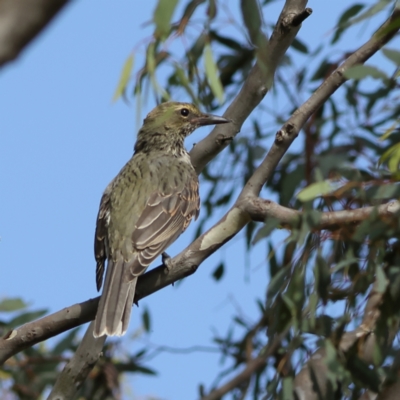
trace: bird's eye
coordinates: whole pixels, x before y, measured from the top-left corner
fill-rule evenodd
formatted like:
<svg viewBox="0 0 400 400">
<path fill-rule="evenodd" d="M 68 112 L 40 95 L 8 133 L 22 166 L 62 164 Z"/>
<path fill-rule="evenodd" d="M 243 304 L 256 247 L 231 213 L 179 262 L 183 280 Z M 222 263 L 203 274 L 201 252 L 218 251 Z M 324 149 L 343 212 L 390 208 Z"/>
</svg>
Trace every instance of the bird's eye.
<svg viewBox="0 0 400 400">
<path fill-rule="evenodd" d="M 189 110 L 187 108 L 183 108 L 182 110 L 181 108 L 181 115 L 185 117 L 189 115 Z"/>
</svg>

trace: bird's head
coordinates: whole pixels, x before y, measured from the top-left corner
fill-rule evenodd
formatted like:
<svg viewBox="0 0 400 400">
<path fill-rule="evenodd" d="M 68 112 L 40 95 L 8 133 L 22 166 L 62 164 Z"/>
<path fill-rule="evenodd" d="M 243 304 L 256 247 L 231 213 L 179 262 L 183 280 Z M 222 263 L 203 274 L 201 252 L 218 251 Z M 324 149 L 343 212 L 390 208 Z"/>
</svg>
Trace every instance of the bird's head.
<svg viewBox="0 0 400 400">
<path fill-rule="evenodd" d="M 184 138 L 192 133 L 196 129 L 202 126 L 220 124 L 231 122 L 230 120 L 219 116 L 203 113 L 194 105 L 189 103 L 173 102 L 166 102 L 160 104 L 151 111 L 146 117 L 142 127 L 139 132 L 137 143 L 135 147 L 136 150 L 144 144 L 150 144 L 153 146 L 158 144 L 162 145 L 168 142 L 175 143 L 178 141 L 183 142 Z"/>
</svg>

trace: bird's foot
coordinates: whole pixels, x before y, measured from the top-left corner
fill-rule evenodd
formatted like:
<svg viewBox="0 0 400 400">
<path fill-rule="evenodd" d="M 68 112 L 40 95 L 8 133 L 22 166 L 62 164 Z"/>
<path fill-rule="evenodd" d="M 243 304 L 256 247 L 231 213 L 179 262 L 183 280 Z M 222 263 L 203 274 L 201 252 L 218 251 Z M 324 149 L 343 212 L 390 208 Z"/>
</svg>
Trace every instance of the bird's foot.
<svg viewBox="0 0 400 400">
<path fill-rule="evenodd" d="M 171 261 L 171 257 L 165 252 L 163 252 L 162 255 L 162 262 L 164 266 L 165 266 L 169 273 L 170 269 L 171 271 L 172 266 Z"/>
</svg>

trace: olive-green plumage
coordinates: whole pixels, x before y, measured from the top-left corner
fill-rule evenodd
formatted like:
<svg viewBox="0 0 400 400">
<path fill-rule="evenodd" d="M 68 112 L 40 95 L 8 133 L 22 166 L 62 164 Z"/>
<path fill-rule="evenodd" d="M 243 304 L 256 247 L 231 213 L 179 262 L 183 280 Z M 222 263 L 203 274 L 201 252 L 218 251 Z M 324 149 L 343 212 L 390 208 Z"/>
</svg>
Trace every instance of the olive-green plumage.
<svg viewBox="0 0 400 400">
<path fill-rule="evenodd" d="M 200 126 L 230 122 L 224 118 L 201 113 L 193 104 L 167 102 L 158 106 L 148 114 L 138 134 L 134 155 L 108 186 L 103 194 L 97 219 L 95 238 L 95 257 L 97 262 L 96 275 L 97 289 L 101 289 L 106 259 L 107 267 L 104 286 L 95 320 L 94 337 L 106 335 L 123 335 L 128 327 L 137 279 L 154 259 L 160 255 L 187 227 L 193 218 L 197 218 L 200 204 L 198 189 L 198 179 L 187 152 L 184 147 L 184 138 Z"/>
</svg>

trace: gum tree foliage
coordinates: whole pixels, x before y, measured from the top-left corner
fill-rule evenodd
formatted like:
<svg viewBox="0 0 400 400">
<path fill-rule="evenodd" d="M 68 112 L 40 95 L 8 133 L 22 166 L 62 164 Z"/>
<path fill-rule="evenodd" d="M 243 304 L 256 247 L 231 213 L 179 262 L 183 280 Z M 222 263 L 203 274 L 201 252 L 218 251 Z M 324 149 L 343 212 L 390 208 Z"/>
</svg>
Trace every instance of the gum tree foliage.
<svg viewBox="0 0 400 400">
<path fill-rule="evenodd" d="M 152 18 L 155 33 L 138 44 L 123 66 L 113 100 L 153 96 L 159 101 L 184 97 L 211 113 L 228 106 L 226 115 L 234 120 L 233 128 L 219 127 L 192 151 L 192 158 L 207 193 L 203 198 L 203 211 L 195 241 L 189 248 L 196 257 L 190 259 L 186 248 L 176 259 L 170 281 L 153 283 L 158 271 L 146 274 L 138 288 L 139 299 L 193 272 L 201 262 L 238 232 L 243 232 L 249 253 L 256 242 L 263 242 L 269 251 L 265 263 L 270 279 L 264 293 L 254 294 L 259 308 L 259 319 L 250 324 L 237 315 L 231 324 L 242 333 L 239 339 L 228 330 L 225 336 L 216 336 L 209 339 L 218 349 L 224 360 L 219 374 L 209 386 L 199 386 L 200 399 L 396 399 L 400 389 L 397 379 L 400 353 L 397 339 L 400 293 L 399 195 L 400 133 L 398 129 L 400 111 L 399 82 L 400 51 L 396 47 L 396 35 L 400 25 L 399 12 L 394 1 L 348 2 L 337 21 L 331 20 L 327 12 L 325 24 L 329 34 L 328 46 L 302 41 L 301 24 L 313 24 L 313 16 L 305 1 L 285 1 L 280 19 L 269 11 L 273 1 L 242 0 L 237 15 L 230 11 L 229 1 L 192 0 L 178 6 L 178 1 L 158 0 Z M 95 305 L 88 301 L 80 310 L 73 325 L 68 325 L 60 313 L 43 320 L 46 310 L 31 311 L 21 299 L 5 299 L 0 304 L 2 314 L 0 352 L 4 363 L 0 370 L 2 398 L 36 399 L 58 380 L 49 398 L 69 399 L 75 395 L 75 384 L 82 399 L 111 399 L 120 397 L 120 375 L 126 373 L 154 374 L 146 348 L 117 362 L 115 342 L 107 343 L 99 359 L 103 341 L 82 367 L 72 356 L 77 350 L 89 354 L 92 338 L 89 333 L 79 347 L 76 328 L 57 338 L 54 346 L 33 344 L 93 319 Z M 356 25 L 378 26 L 387 17 L 387 22 L 375 34 L 359 38 L 358 49 L 345 46 L 348 29 Z M 58 326 L 50 334 L 35 339 L 30 335 L 27 343 L 18 342 L 9 350 L 10 343 L 18 340 L 18 327 L 31 321 L 25 332 L 45 326 Z M 221 226 L 230 228 L 230 234 L 205 252 L 199 245 L 204 237 L 216 238 Z M 220 282 L 228 265 L 221 263 L 214 271 L 213 278 Z M 283 106 L 271 109 L 261 102 L 266 94 Z M 135 51 L 146 51 L 145 64 L 135 64 Z M 208 233 L 203 230 L 206 222 L 224 215 Z M 284 245 L 277 246 L 276 231 L 287 233 Z M 344 311 L 336 319 L 328 312 L 331 306 Z M 143 313 L 143 325 L 149 329 L 150 312 Z M 367 60 L 377 52 L 379 63 Z"/>
</svg>

